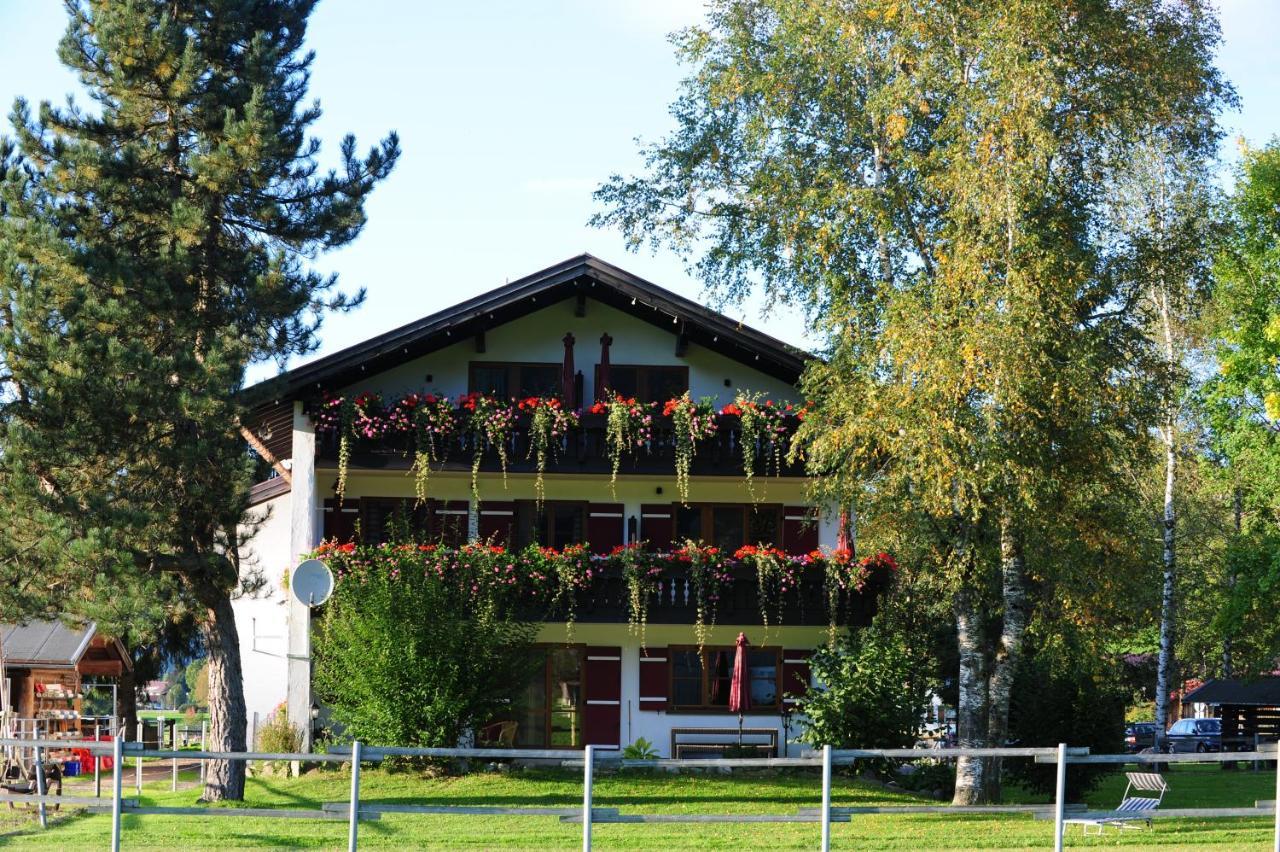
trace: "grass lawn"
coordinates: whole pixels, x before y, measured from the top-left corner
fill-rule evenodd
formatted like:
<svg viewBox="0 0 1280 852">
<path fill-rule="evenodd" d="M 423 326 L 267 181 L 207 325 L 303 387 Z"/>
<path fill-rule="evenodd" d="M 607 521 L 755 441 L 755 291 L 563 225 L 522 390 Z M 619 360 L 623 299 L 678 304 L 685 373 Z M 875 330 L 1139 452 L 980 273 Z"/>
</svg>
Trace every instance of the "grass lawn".
<svg viewBox="0 0 1280 852">
<path fill-rule="evenodd" d="M 138 718 L 149 721 L 153 721 L 158 718 L 163 718 L 170 722 L 176 718 L 183 725 L 192 722 L 196 725 L 208 721 L 209 715 L 207 711 L 202 711 L 195 714 L 194 719 L 188 719 L 184 711 L 172 710 L 140 710 L 137 714 Z"/>
<path fill-rule="evenodd" d="M 816 774 L 733 776 L 629 772 L 596 776 L 595 806 L 620 808 L 625 813 L 789 813 L 818 804 L 819 782 Z M 833 824 L 833 848 L 892 849 L 1005 849 L 1044 848 L 1052 844 L 1052 822 L 1024 816 L 855 815 L 852 822 Z M 284 820 L 231 817 L 125 815 L 122 844 L 129 849 L 227 850 L 258 847 L 335 848 L 345 846 L 346 821 Z M 438 779 L 367 769 L 362 775 L 362 802 L 538 806 L 573 806 L 581 804 L 580 773 L 554 770 L 528 770 Z M 571 849 L 581 845 L 581 825 L 560 823 L 557 817 L 383 815 L 381 819 L 361 823 L 361 847 Z M 599 849 L 812 849 L 818 844 L 818 824 L 602 824 L 595 826 L 594 843 Z M 1104 838 L 1081 839 L 1079 826 L 1068 830 L 1068 846 L 1119 845 L 1134 848 L 1188 849 L 1270 849 L 1272 822 L 1265 819 L 1159 820 L 1153 831 L 1108 832 Z M 1273 798 L 1275 778 L 1271 772 L 1224 772 L 1214 766 L 1172 768 L 1167 807 L 1251 806 L 1255 800 Z M 244 805 L 256 807 L 317 808 L 323 802 L 345 800 L 350 776 L 344 771 L 316 771 L 298 779 L 252 778 Z M 20 848 L 102 849 L 109 840 L 109 815 L 62 815 L 46 832 L 33 825 L 0 837 L 0 844 Z M 926 801 L 874 785 L 837 777 L 832 801 L 835 806 L 888 805 Z M 193 788 L 170 793 L 167 782 L 144 786 L 143 804 L 192 806 L 200 793 Z M 1093 808 L 1115 807 L 1124 786 L 1119 774 L 1106 780 L 1088 798 Z"/>
</svg>

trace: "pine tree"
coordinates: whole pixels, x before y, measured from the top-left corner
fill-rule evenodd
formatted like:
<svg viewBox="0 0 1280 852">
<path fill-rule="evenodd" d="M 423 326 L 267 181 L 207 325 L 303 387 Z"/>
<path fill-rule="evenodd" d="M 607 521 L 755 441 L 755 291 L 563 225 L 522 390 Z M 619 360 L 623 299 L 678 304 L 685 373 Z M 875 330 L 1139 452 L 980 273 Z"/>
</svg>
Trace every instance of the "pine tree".
<svg viewBox="0 0 1280 852">
<path fill-rule="evenodd" d="M 67 0 L 69 24 L 58 54 L 78 74 L 94 103 L 89 107 L 16 104 L 6 150 L 0 231 L 0 447 L 0 500 L 8 508 L 0 527 L 4 604 L 28 612 L 75 611 L 136 630 L 192 615 L 200 625 L 208 661 L 212 749 L 243 751 L 246 727 L 241 670 L 231 599 L 241 581 L 237 538 L 248 495 L 248 453 L 239 432 L 241 387 L 249 364 L 313 351 L 322 315 L 359 302 L 335 291 L 336 281 L 309 268 L 317 253 L 353 241 L 365 223 L 364 200 L 399 157 L 394 133 L 361 158 L 351 136 L 342 141 L 340 169 L 324 173 L 318 166 L 319 142 L 306 136 L 320 109 L 305 101 L 313 55 L 302 48 L 313 0 Z M 211 800 L 243 797 L 244 763 L 212 763 L 204 795 Z"/>
</svg>

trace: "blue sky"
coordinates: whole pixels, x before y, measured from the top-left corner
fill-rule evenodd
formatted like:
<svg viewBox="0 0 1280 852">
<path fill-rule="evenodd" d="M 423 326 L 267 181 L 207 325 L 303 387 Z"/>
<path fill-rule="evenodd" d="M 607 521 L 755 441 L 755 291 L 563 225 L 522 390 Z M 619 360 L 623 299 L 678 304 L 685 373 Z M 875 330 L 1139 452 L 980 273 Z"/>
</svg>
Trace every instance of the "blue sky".
<svg viewBox="0 0 1280 852">
<path fill-rule="evenodd" d="M 323 331 L 321 354 L 335 351 L 585 250 L 692 298 L 701 290 L 672 253 L 629 254 L 618 234 L 586 227 L 595 206 L 590 193 L 609 174 L 637 169 L 635 137 L 656 141 L 672 125 L 666 111 L 681 76 L 665 34 L 700 19 L 698 0 L 508 0 L 463 2 L 374 0 L 323 0 L 312 19 L 308 42 L 317 53 L 311 90 L 326 112 L 314 129 L 331 154 L 344 133 L 354 132 L 363 149 L 393 128 L 399 132 L 404 152 L 399 166 L 368 204 L 369 224 L 356 243 L 317 261 L 321 269 L 338 272 L 345 287 L 367 286 L 368 302 L 354 313 L 329 318 Z M 1280 0 L 1221 0 L 1224 45 L 1219 62 L 1242 96 L 1242 110 L 1223 117 L 1230 136 L 1223 154 L 1233 158 L 1237 135 L 1259 144 L 1280 131 L 1280 65 L 1274 39 L 1280 28 Z M 78 84 L 56 59 L 55 45 L 65 25 L 62 4 L 53 0 L 0 0 L 0 101 L 6 111 L 15 97 L 60 101 Z M 784 339 L 804 344 L 801 318 L 774 310 L 765 318 L 749 303 L 726 312 Z"/>
</svg>

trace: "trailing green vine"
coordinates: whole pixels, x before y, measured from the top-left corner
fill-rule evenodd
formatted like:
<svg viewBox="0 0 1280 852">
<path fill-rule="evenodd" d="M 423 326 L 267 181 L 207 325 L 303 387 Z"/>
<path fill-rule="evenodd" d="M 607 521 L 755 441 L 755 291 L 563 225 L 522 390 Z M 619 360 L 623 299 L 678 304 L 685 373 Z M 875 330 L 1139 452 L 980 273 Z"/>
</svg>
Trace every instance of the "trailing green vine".
<svg viewBox="0 0 1280 852">
<path fill-rule="evenodd" d="M 767 631 L 770 624 L 770 602 L 777 625 L 782 623 L 786 597 L 800 586 L 805 563 L 795 560 L 779 548 L 762 544 L 744 546 L 735 552 L 734 557 L 754 567 L 757 581 L 758 605 L 763 625 Z"/>
<path fill-rule="evenodd" d="M 688 540 L 673 555 L 688 564 L 690 589 L 695 605 L 695 637 L 700 652 L 705 645 L 710 632 L 715 625 L 716 615 L 722 589 L 734 580 L 718 547 L 701 545 Z"/>
<path fill-rule="evenodd" d="M 687 503 L 688 497 L 690 472 L 698 441 L 714 437 L 717 427 L 714 408 L 711 398 L 705 398 L 696 403 L 691 400 L 687 390 L 682 397 L 670 400 L 664 405 L 663 415 L 672 417 L 677 488 L 681 503 Z"/>
<path fill-rule="evenodd" d="M 650 602 L 660 591 L 663 569 L 662 564 L 643 548 L 642 543 L 634 542 L 627 545 L 618 545 L 609 555 L 620 564 L 627 590 L 629 633 L 640 636 L 641 648 L 645 647 L 645 640 Z"/>
<path fill-rule="evenodd" d="M 558 453 L 561 439 L 579 424 L 578 413 L 564 409 L 557 398 L 529 397 L 518 402 L 518 409 L 529 415 L 529 455 L 534 456 L 536 469 L 535 488 L 536 502 L 540 507 L 544 499 L 544 475 L 548 459 Z"/>
<path fill-rule="evenodd" d="M 472 495 L 476 502 L 480 502 L 478 485 L 479 473 L 486 447 L 493 447 L 499 456 L 502 471 L 504 488 L 507 484 L 508 456 L 508 445 L 516 420 L 515 410 L 510 404 L 485 395 L 472 392 L 460 398 L 461 407 L 468 415 L 466 422 L 473 444 L 471 479 Z"/>
<path fill-rule="evenodd" d="M 596 401 L 589 410 L 591 414 L 606 415 L 606 427 L 605 436 L 606 450 L 611 467 L 610 492 L 616 500 L 616 482 L 623 454 L 643 447 L 651 441 L 653 420 L 652 405 L 638 403 L 634 397 L 624 398 L 614 392 L 607 401 Z"/>
<path fill-rule="evenodd" d="M 786 449 L 788 432 L 787 417 L 795 415 L 792 405 L 778 406 L 770 399 L 761 399 L 759 394 L 744 392 L 737 395 L 734 402 L 724 407 L 720 414 L 738 416 L 740 421 L 739 443 L 742 454 L 744 475 L 749 493 L 753 502 L 757 500 L 754 484 L 754 475 L 757 464 L 763 459 L 763 468 L 766 475 L 772 470 L 775 476 L 780 475 L 783 457 Z"/>
<path fill-rule="evenodd" d="M 429 394 L 422 395 L 410 394 L 399 401 L 391 410 L 389 417 L 393 425 L 400 431 L 410 433 L 413 437 L 413 460 L 412 471 L 415 481 L 415 495 L 418 502 L 423 503 L 427 498 L 431 465 L 442 460 L 448 444 L 456 429 L 454 410 L 448 398 Z"/>
</svg>

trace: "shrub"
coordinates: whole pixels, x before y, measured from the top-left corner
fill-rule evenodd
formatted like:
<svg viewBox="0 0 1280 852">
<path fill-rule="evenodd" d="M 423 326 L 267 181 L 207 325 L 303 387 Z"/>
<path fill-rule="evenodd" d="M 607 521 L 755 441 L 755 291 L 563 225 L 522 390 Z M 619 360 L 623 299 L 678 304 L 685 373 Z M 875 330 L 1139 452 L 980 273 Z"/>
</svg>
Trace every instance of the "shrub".
<svg viewBox="0 0 1280 852">
<path fill-rule="evenodd" d="M 801 710 L 809 720 L 801 739 L 815 746 L 829 744 L 837 748 L 897 748 L 912 746 L 926 706 L 925 692 L 911 675 L 919 664 L 897 638 L 875 626 L 852 632 L 834 647 L 818 649 L 810 659 L 811 668 L 820 686 L 812 687 L 802 699 Z"/>
<path fill-rule="evenodd" d="M 314 646 L 316 695 L 328 705 L 336 729 L 347 738 L 380 744 L 434 747 L 454 747 L 467 730 L 474 730 L 507 709 L 528 680 L 528 661 L 535 625 L 518 622 L 494 597 L 478 596 L 443 572 L 424 570 L 417 547 L 361 548 L 329 556 L 339 580 L 319 624 Z"/>
<path fill-rule="evenodd" d="M 622 755 L 624 759 L 633 760 L 653 760 L 658 757 L 658 753 L 653 744 L 644 737 L 640 737 L 626 747 L 623 751 Z"/>
<path fill-rule="evenodd" d="M 302 733 L 287 719 L 287 707 L 282 702 L 258 729 L 257 736 L 256 750 L 269 753 L 294 753 L 300 750 L 302 743 Z"/>
</svg>

